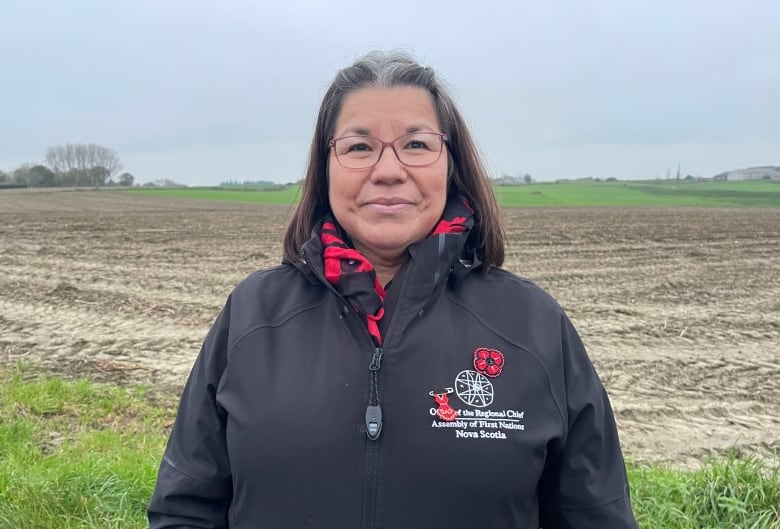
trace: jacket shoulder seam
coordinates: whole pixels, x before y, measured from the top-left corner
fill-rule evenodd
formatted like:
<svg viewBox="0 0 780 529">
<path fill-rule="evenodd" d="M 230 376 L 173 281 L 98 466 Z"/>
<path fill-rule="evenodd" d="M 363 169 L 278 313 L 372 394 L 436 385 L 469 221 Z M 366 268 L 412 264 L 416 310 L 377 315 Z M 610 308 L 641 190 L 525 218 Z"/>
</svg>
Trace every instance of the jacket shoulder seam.
<svg viewBox="0 0 780 529">
<path fill-rule="evenodd" d="M 249 328 L 236 338 L 236 340 L 228 350 L 227 353 L 228 360 L 231 355 L 232 351 L 238 346 L 251 334 L 261 328 L 272 328 L 281 327 L 292 319 L 301 314 L 308 311 L 313 310 L 321 306 L 324 302 L 324 300 L 319 300 L 315 302 L 301 305 L 292 309 L 280 319 L 273 321 L 262 322 Z"/>
</svg>

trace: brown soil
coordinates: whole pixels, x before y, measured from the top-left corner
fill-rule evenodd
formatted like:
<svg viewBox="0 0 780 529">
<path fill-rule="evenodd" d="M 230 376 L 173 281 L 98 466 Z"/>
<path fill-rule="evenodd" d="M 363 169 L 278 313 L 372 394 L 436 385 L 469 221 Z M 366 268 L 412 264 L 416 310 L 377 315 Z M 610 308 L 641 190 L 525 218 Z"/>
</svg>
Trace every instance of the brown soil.
<svg viewBox="0 0 780 529">
<path fill-rule="evenodd" d="M 758 454 L 780 451 L 780 211 L 776 209 L 640 209 L 516 209 L 504 211 L 510 244 L 505 268 L 537 281 L 560 301 L 577 325 L 611 396 L 626 454 L 637 460 L 667 460 L 686 465 L 733 446 Z M 123 193 L 54 190 L 0 192 L 0 363 L 24 362 L 64 374 L 123 382 L 143 382 L 179 391 L 208 328 L 232 287 L 251 271 L 280 262 L 280 242 L 288 207 L 148 198 Z"/>
</svg>

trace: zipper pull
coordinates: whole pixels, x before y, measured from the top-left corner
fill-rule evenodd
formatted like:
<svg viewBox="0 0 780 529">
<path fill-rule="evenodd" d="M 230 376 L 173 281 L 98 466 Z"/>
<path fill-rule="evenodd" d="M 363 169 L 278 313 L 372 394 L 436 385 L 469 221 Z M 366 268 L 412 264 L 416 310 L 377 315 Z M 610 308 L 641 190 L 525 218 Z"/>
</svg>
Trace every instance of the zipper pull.
<svg viewBox="0 0 780 529">
<path fill-rule="evenodd" d="M 381 433 L 383 421 L 382 420 L 382 411 L 379 405 L 374 406 L 368 405 L 366 409 L 365 417 L 366 431 L 367 435 L 370 440 L 377 440 Z"/>
<path fill-rule="evenodd" d="M 381 362 L 383 355 L 383 348 L 377 347 L 374 351 L 369 367 L 370 371 L 378 371 L 381 366 Z"/>
<path fill-rule="evenodd" d="M 381 433 L 383 423 L 381 405 L 380 407 L 377 386 L 378 371 L 381 367 L 381 362 L 384 350 L 380 347 L 375 347 L 369 366 L 371 373 L 371 390 L 375 397 L 374 399 L 370 399 L 365 414 L 365 421 L 367 437 L 371 440 L 377 440 Z M 371 404 L 372 400 L 376 402 L 376 406 Z"/>
</svg>

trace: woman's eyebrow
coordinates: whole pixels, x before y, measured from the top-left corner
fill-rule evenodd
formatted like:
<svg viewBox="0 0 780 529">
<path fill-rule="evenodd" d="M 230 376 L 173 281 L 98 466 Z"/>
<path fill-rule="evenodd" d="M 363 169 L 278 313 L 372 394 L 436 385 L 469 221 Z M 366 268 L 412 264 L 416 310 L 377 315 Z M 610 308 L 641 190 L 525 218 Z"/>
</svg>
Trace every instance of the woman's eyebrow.
<svg viewBox="0 0 780 529">
<path fill-rule="evenodd" d="M 362 127 L 355 126 L 357 127 L 350 127 L 344 130 L 343 134 L 341 135 L 347 135 L 351 133 L 353 134 L 360 135 L 369 136 L 371 132 L 367 129 Z"/>
<path fill-rule="evenodd" d="M 411 125 L 407 127 L 406 132 L 409 133 L 413 133 L 423 131 L 434 131 L 435 129 L 427 125 Z"/>
</svg>

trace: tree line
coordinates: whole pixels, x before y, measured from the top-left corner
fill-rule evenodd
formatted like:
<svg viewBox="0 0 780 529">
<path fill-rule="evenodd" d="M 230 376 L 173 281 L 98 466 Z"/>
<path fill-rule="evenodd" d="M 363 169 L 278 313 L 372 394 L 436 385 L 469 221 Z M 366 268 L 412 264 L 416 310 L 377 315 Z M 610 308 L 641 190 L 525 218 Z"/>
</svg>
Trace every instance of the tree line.
<svg viewBox="0 0 780 529">
<path fill-rule="evenodd" d="M 24 164 L 7 173 L 0 171 L 0 186 L 29 187 L 62 187 L 85 186 L 95 187 L 116 185 L 125 186 L 133 186 L 135 177 L 127 172 L 120 173 L 123 166 L 117 153 L 112 149 L 98 145 L 81 143 L 73 144 L 68 143 L 47 148 L 42 164 Z"/>
<path fill-rule="evenodd" d="M 527 173 L 523 175 L 524 174 L 519 174 L 516 176 L 512 176 L 505 173 L 498 177 L 492 177 L 491 181 L 493 185 L 504 186 L 510 186 L 522 184 L 529 184 L 533 182 L 533 179 L 531 175 Z"/>
</svg>

